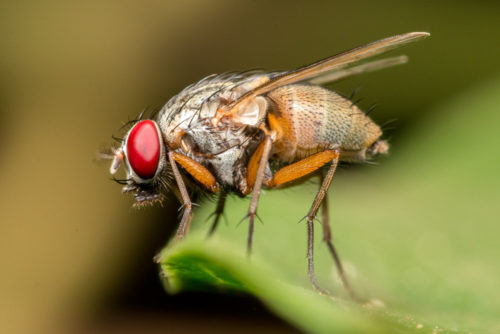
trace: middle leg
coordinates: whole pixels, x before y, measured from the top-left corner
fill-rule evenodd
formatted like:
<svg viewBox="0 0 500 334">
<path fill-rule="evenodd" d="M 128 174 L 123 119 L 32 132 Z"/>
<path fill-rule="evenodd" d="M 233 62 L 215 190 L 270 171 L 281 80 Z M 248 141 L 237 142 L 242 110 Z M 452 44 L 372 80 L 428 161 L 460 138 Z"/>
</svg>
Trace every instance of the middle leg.
<svg viewBox="0 0 500 334">
<path fill-rule="evenodd" d="M 262 185 L 264 181 L 265 175 L 265 170 L 267 166 L 271 150 L 273 138 L 273 135 L 266 135 L 263 144 L 262 154 L 259 160 L 258 167 L 255 174 L 255 182 L 254 180 L 252 195 L 249 208 L 247 215 L 249 222 L 249 229 L 247 243 L 247 254 L 250 255 L 251 251 L 253 236 L 254 221 L 257 211 L 258 202 Z"/>
<path fill-rule="evenodd" d="M 212 224 L 208 233 L 207 237 L 210 237 L 215 231 L 218 225 L 218 223 L 222 214 L 223 214 L 225 203 L 227 197 L 227 193 L 225 190 L 221 190 L 221 193 L 220 193 L 218 198 L 215 212 L 211 215 L 210 215 L 209 219 L 213 214 L 215 216 L 214 220 Z"/>
</svg>

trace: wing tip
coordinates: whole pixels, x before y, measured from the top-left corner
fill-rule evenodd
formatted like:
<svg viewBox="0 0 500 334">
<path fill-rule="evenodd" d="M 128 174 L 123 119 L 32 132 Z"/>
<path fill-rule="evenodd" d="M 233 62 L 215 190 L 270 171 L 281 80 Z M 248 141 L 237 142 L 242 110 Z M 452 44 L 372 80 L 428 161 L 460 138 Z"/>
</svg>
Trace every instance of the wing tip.
<svg viewBox="0 0 500 334">
<path fill-rule="evenodd" d="M 411 32 L 404 35 L 408 35 L 414 38 L 426 38 L 431 36 L 432 35 L 428 32 Z"/>
</svg>

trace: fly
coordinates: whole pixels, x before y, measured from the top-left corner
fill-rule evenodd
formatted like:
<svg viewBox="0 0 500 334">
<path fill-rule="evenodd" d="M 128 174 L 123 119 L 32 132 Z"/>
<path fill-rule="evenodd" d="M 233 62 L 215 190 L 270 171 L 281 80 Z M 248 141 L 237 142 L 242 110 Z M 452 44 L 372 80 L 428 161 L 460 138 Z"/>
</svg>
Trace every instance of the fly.
<svg viewBox="0 0 500 334">
<path fill-rule="evenodd" d="M 322 205 L 324 237 L 344 285 L 353 299 L 357 299 L 350 286 L 332 241 L 328 217 L 326 196 L 339 161 L 364 162 L 379 154 L 388 153 L 389 144 L 381 138 L 382 130 L 367 115 L 348 99 L 321 86 L 349 76 L 404 63 L 408 60 L 403 56 L 359 63 L 365 59 L 429 36 L 427 32 L 412 32 L 379 40 L 327 58 L 307 66 L 287 72 L 264 72 L 254 71 L 209 76 L 186 88 L 173 98 L 151 119 L 140 119 L 133 123 L 119 147 L 113 150 L 113 161 L 110 168 L 111 174 L 115 174 L 121 164 L 125 165 L 127 176 L 123 191 L 133 193 L 137 205 L 152 204 L 163 201 L 166 193 L 173 192 L 183 204 L 184 211 L 175 238 L 182 239 L 188 232 L 192 216 L 192 203 L 188 190 L 194 189 L 219 195 L 214 221 L 209 233 L 216 229 L 228 193 L 235 193 L 241 196 L 252 195 L 247 215 L 249 224 L 247 251 L 251 251 L 254 225 L 261 188 L 275 189 L 288 185 L 293 181 L 300 182 L 306 176 L 315 174 L 320 177 L 320 187 L 306 217 L 308 233 L 308 272 L 313 287 L 321 293 L 327 293 L 316 281 L 313 262 L 313 221 Z M 322 166 L 329 166 L 325 174 L 322 170 Z"/>
</svg>

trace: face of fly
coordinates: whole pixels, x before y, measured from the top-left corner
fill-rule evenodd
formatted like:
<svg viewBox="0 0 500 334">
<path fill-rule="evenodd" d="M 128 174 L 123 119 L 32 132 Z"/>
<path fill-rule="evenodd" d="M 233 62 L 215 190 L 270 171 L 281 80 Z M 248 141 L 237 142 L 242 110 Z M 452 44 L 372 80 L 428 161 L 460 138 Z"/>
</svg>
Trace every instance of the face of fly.
<svg viewBox="0 0 500 334">
<path fill-rule="evenodd" d="M 124 185 L 123 192 L 134 192 L 134 196 L 137 205 L 151 204 L 155 202 L 162 201 L 162 187 L 165 186 L 165 179 L 164 174 L 167 164 L 165 150 L 160 130 L 156 122 L 149 120 L 140 120 L 133 125 L 126 135 L 120 147 L 113 152 L 113 160 L 110 168 L 110 172 L 113 176 L 117 171 L 122 163 L 124 163 L 127 176 L 125 180 L 118 180 L 116 181 Z"/>
</svg>

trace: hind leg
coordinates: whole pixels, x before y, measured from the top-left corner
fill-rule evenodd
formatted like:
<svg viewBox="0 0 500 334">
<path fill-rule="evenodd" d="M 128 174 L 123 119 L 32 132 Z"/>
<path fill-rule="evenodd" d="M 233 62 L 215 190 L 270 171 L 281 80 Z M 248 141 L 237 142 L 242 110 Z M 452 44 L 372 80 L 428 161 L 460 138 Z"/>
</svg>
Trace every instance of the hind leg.
<svg viewBox="0 0 500 334">
<path fill-rule="evenodd" d="M 331 165 L 326 175 L 322 180 L 321 186 L 306 217 L 307 221 L 308 238 L 307 247 L 308 271 L 310 280 L 314 288 L 321 293 L 326 294 L 330 294 L 325 289 L 321 288 L 317 282 L 314 269 L 314 229 L 313 222 L 316 216 L 318 210 L 324 201 L 328 189 L 330 185 L 338 163 L 340 153 L 336 150 L 327 150 L 312 155 L 295 163 L 282 168 L 276 172 L 272 179 L 268 184 L 269 187 L 276 187 L 285 183 L 292 181 L 316 171 L 327 163 L 331 162 Z M 328 220 L 324 226 L 324 234 L 327 227 L 329 232 Z"/>
<path fill-rule="evenodd" d="M 325 192 L 322 203 L 322 215 L 323 233 L 323 237 L 333 258 L 339 275 L 345 288 L 353 300 L 360 300 L 357 296 L 353 291 L 346 276 L 339 256 L 332 242 L 331 237 L 331 228 L 329 222 L 329 218 L 327 197 L 327 193 Z M 322 185 L 325 181 L 325 176 L 322 172 L 320 180 Z"/>
</svg>

